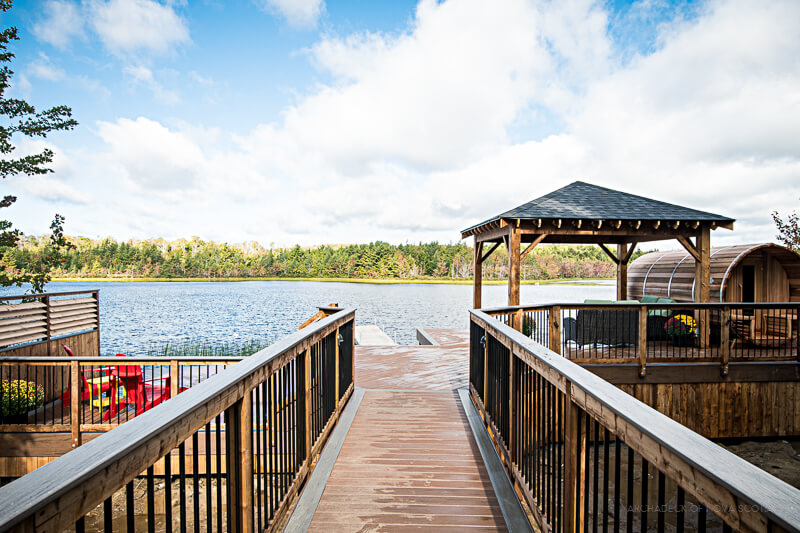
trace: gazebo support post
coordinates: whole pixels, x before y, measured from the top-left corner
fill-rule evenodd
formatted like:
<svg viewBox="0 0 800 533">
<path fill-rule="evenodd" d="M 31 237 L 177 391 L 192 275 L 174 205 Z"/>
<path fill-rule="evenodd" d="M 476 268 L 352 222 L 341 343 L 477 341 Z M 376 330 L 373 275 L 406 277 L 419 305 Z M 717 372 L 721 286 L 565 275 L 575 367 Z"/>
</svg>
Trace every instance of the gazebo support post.
<svg viewBox="0 0 800 533">
<path fill-rule="evenodd" d="M 702 225 L 696 237 L 696 243 L 695 247 L 698 255 L 695 262 L 695 302 L 702 303 L 706 303 L 710 302 L 710 228 L 706 225 Z M 699 339 L 701 348 L 706 348 L 709 344 L 709 312 L 707 310 L 699 312 Z"/>
<path fill-rule="evenodd" d="M 506 243 L 508 249 L 509 261 L 508 301 L 508 306 L 514 306 L 519 305 L 520 299 L 520 289 L 521 235 L 519 228 L 511 225 Z M 519 329 L 520 325 L 514 324 L 515 329 Z"/>
<path fill-rule="evenodd" d="M 627 255 L 627 243 L 622 243 L 617 245 L 616 263 L 617 269 L 617 294 L 616 299 L 620 301 L 623 300 L 627 300 L 627 272 L 628 262 L 626 261 Z"/>
<path fill-rule="evenodd" d="M 483 242 L 478 242 L 478 237 L 475 235 L 474 251 L 473 274 L 474 279 L 473 284 L 473 309 L 481 309 L 482 283 L 482 264 Z"/>
</svg>

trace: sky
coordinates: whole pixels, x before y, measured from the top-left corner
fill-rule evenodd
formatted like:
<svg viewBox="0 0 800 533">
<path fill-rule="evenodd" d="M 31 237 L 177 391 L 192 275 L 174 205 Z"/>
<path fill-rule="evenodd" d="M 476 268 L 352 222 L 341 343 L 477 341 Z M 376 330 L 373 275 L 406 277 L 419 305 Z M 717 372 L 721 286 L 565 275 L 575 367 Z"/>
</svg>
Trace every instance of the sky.
<svg viewBox="0 0 800 533">
<path fill-rule="evenodd" d="M 55 212 L 66 216 L 65 233 L 93 238 L 137 239 L 198 237 L 219 242 L 257 241 L 266 246 L 384 242 L 459 242 L 462 229 L 577 180 L 736 218 L 735 231 L 713 231 L 712 245 L 775 241 L 771 211 L 786 215 L 800 207 L 800 8 L 798 0 L 671 2 L 659 0 L 593 2 L 586 0 L 436 0 L 363 2 L 328 0 L 157 1 L 153 0 L 18 1 L 2 18 L 2 26 L 17 25 L 21 41 L 14 43 L 13 85 L 6 95 L 25 99 L 40 109 L 62 104 L 70 106 L 80 126 L 39 139 L 15 138 L 19 156 L 49 147 L 56 153 L 51 175 L 7 178 L 1 187 L 20 199 L 2 214 L 26 234 L 45 234 Z"/>
</svg>

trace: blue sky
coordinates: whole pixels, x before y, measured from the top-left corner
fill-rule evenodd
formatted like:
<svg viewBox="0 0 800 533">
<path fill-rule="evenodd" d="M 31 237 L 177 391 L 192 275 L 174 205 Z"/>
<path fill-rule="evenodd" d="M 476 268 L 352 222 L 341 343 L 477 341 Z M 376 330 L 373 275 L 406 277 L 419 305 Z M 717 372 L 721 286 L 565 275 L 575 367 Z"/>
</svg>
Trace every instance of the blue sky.
<svg viewBox="0 0 800 533">
<path fill-rule="evenodd" d="M 49 146 L 56 152 L 55 173 L 44 178 L 11 178 L 2 185 L 20 198 L 7 214 L 25 233 L 44 234 L 55 212 L 67 216 L 66 233 L 94 237 L 136 238 L 193 236 L 220 241 L 284 245 L 383 241 L 458 240 L 460 229 L 578 179 L 737 218 L 736 232 L 716 231 L 713 243 L 765 241 L 775 238 L 769 212 L 796 210 L 800 191 L 800 38 L 791 21 L 800 20 L 800 5 L 794 1 L 620 2 L 509 0 L 489 3 L 477 0 L 362 2 L 275 0 L 185 2 L 145 0 L 52 0 L 17 3 L 1 22 L 19 27 L 12 93 L 40 107 L 68 104 L 80 125 L 75 131 L 47 137 L 46 143 L 18 140 L 21 154 Z"/>
</svg>

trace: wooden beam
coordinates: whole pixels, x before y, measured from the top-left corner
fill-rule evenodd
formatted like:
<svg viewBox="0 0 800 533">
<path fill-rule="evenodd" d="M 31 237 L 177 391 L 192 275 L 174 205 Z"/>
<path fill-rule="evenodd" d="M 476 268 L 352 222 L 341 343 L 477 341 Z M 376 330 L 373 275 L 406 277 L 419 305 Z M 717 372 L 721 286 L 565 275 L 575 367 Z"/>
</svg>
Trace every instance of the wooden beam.
<svg viewBox="0 0 800 533">
<path fill-rule="evenodd" d="M 602 243 L 598 243 L 598 245 L 611 259 L 614 263 L 618 265 L 619 264 L 619 260 L 615 254 Z"/>
<path fill-rule="evenodd" d="M 638 243 L 636 242 L 632 242 L 630 248 L 622 261 L 626 264 L 628 264 L 635 250 Z"/>
<path fill-rule="evenodd" d="M 500 243 L 501 242 L 496 242 L 488 252 L 481 257 L 480 261 L 481 263 L 485 262 L 492 253 L 499 247 Z M 480 243 L 482 249 L 482 243 Z"/>
<path fill-rule="evenodd" d="M 488 229 L 479 233 L 474 234 L 474 237 L 477 242 L 496 241 L 506 235 L 508 231 L 505 226 L 499 226 L 494 228 Z"/>
<path fill-rule="evenodd" d="M 482 285 L 482 265 L 484 258 L 482 255 L 483 247 L 483 243 L 478 241 L 476 236 L 475 238 L 474 249 L 473 274 L 473 308 L 480 309 L 481 305 Z M 496 242 L 494 246 L 487 256 L 499 245 L 500 244 Z"/>
<path fill-rule="evenodd" d="M 700 256 L 697 248 L 691 242 L 687 237 L 680 235 L 676 236 L 676 238 L 680 243 L 693 257 L 696 261 L 700 261 Z"/>
<path fill-rule="evenodd" d="M 520 291 L 520 250 L 521 244 L 520 239 L 521 235 L 518 228 L 512 227 L 509 232 L 506 244 L 508 248 L 509 260 L 508 302 L 508 305 L 519 305 Z"/>
<path fill-rule="evenodd" d="M 521 253 L 521 259 L 523 259 L 527 254 L 547 237 L 547 234 L 541 234 L 534 239 Z"/>
</svg>

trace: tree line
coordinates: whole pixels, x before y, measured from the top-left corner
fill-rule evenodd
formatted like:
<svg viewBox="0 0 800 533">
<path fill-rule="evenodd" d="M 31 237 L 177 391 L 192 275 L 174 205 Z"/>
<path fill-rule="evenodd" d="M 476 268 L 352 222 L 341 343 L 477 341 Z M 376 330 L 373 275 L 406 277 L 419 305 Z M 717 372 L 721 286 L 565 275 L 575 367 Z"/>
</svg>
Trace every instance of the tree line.
<svg viewBox="0 0 800 533">
<path fill-rule="evenodd" d="M 328 245 L 310 247 L 266 248 L 255 242 L 239 244 L 217 243 L 194 238 L 168 241 L 163 239 L 135 240 L 121 242 L 111 239 L 96 240 L 80 237 L 69 237 L 72 248 L 66 251 L 58 265 L 48 267 L 49 236 L 25 236 L 18 245 L 3 250 L 2 261 L 7 270 L 26 271 L 48 270 L 53 277 L 95 278 L 307 278 L 416 279 L 469 279 L 472 275 L 473 249 L 465 244 L 444 244 L 436 242 L 394 245 L 379 241 L 366 244 Z M 615 266 L 599 248 L 594 246 L 540 245 L 524 258 L 521 273 L 523 279 L 536 280 L 575 278 L 606 278 L 615 276 Z M 484 278 L 497 281 L 508 277 L 508 260 L 506 250 L 501 245 L 483 265 Z"/>
</svg>

